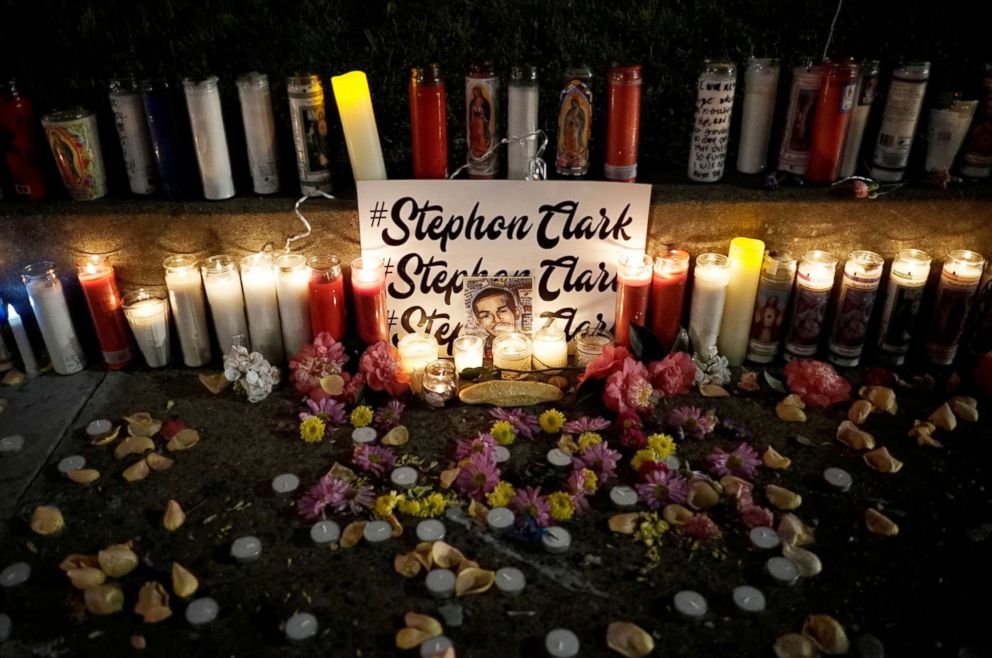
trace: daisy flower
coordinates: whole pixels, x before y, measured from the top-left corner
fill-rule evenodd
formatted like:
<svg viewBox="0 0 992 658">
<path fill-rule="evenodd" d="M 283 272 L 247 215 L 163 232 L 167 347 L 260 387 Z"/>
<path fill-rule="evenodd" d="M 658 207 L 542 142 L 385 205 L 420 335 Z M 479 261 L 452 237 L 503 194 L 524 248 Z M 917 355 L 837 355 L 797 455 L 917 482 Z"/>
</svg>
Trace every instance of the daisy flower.
<svg viewBox="0 0 992 658">
<path fill-rule="evenodd" d="M 518 490 L 510 502 L 509 506 L 521 519 L 528 517 L 539 527 L 547 527 L 551 523 L 550 510 L 547 498 L 540 493 L 540 487 L 525 487 Z"/>
<path fill-rule="evenodd" d="M 636 485 L 638 498 L 650 508 L 654 510 L 660 509 L 671 502 L 681 504 L 685 503 L 689 487 L 688 481 L 683 477 L 678 475 L 666 468 L 659 468 L 648 473 L 644 482 Z"/>
<path fill-rule="evenodd" d="M 374 412 L 373 422 L 382 432 L 386 432 L 401 424 L 401 416 L 406 406 L 398 400 L 393 399 L 383 407 Z"/>
<path fill-rule="evenodd" d="M 465 495 L 479 501 L 484 500 L 485 496 L 495 488 L 500 479 L 498 470 L 494 461 L 488 455 L 474 454 L 461 469 L 455 481 L 455 486 Z"/>
<path fill-rule="evenodd" d="M 535 435 L 540 429 L 539 422 L 537 416 L 522 409 L 508 409 L 496 408 L 490 411 L 490 415 L 497 420 L 504 420 L 510 423 L 513 427 L 516 434 L 525 438 L 533 439 Z"/>
<path fill-rule="evenodd" d="M 345 481 L 325 475 L 315 485 L 302 495 L 297 504 L 297 512 L 307 520 L 315 520 L 323 517 L 327 508 L 338 511 L 350 493 L 351 485 Z"/>
<path fill-rule="evenodd" d="M 600 417 L 584 417 L 565 423 L 562 430 L 566 433 L 578 435 L 584 432 L 600 432 L 610 427 L 610 422 Z"/>
<path fill-rule="evenodd" d="M 756 473 L 757 467 L 762 463 L 757 453 L 747 442 L 741 442 L 732 452 L 728 453 L 718 447 L 706 458 L 710 465 L 710 470 L 717 475 L 734 475 L 747 479 L 753 478 Z"/>
<path fill-rule="evenodd" d="M 380 477 L 388 471 L 391 471 L 395 464 L 396 459 L 394 451 L 390 447 L 367 444 L 364 444 L 355 448 L 354 457 L 355 464 L 362 470 Z"/>
</svg>

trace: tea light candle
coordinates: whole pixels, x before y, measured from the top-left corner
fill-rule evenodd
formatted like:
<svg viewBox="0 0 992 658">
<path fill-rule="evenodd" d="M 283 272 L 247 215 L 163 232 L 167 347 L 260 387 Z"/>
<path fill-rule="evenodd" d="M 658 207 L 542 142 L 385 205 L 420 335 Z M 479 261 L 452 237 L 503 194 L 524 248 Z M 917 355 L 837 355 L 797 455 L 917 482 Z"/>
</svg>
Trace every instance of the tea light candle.
<svg viewBox="0 0 992 658">
<path fill-rule="evenodd" d="M 287 362 L 295 356 L 303 346 L 312 341 L 310 298 L 310 272 L 307 266 L 307 259 L 299 254 L 282 254 L 275 259 L 276 274 L 276 289 L 285 357 Z"/>
<path fill-rule="evenodd" d="M 336 340 L 342 339 L 346 330 L 346 307 L 344 285 L 344 280 L 339 259 L 335 256 L 313 256 L 308 260 L 310 325 L 314 336 L 327 332 Z"/>
<path fill-rule="evenodd" d="M 295 614 L 288 619 L 285 625 L 285 634 L 288 641 L 293 644 L 301 644 L 315 637 L 319 630 L 319 624 L 315 616 L 310 613 L 303 612 Z"/>
<path fill-rule="evenodd" d="M 367 523 L 363 531 L 363 537 L 368 543 L 374 546 L 378 546 L 383 544 L 387 541 L 392 538 L 392 527 L 389 522 L 381 520 L 375 520 Z"/>
<path fill-rule="evenodd" d="M 673 601 L 676 611 L 685 618 L 692 621 L 697 621 L 703 618 L 707 614 L 708 606 L 706 599 L 697 592 L 688 590 L 678 591 L 674 597 Z"/>
<path fill-rule="evenodd" d="M 794 284 L 798 261 L 790 252 L 781 250 L 767 250 L 764 255 L 762 270 L 755 303 L 748 345 L 747 359 L 756 363 L 770 363 L 779 355 L 785 323 Z"/>
<path fill-rule="evenodd" d="M 533 368 L 537 370 L 566 367 L 568 358 L 568 346 L 565 332 L 557 327 L 551 326 L 542 329 L 535 333 L 533 339 Z"/>
<path fill-rule="evenodd" d="M 828 344 L 829 351 L 828 360 L 836 365 L 847 367 L 853 367 L 859 364 L 866 339 L 876 296 L 883 270 L 884 260 L 881 255 L 870 251 L 859 250 L 851 252 L 845 265 L 833 328 Z"/>
<path fill-rule="evenodd" d="M 284 356 L 284 350 L 280 322 L 280 314 L 276 284 L 276 274 L 273 256 L 266 253 L 257 253 L 241 259 L 241 280 L 247 314 L 249 332 L 252 350 L 259 352 L 272 364 L 280 364 Z"/>
<path fill-rule="evenodd" d="M 580 642 L 578 638 L 572 631 L 562 628 L 557 628 L 549 632 L 545 638 L 545 650 L 550 658 L 573 658 L 579 655 Z"/>
<path fill-rule="evenodd" d="M 86 435 L 92 440 L 96 440 L 104 438 L 110 435 L 113 430 L 113 425 L 111 421 L 107 419 L 99 419 L 90 422 L 86 428 Z"/>
<path fill-rule="evenodd" d="M 706 348 L 716 346 L 730 278 L 730 265 L 726 256 L 714 253 L 705 253 L 697 257 L 693 280 L 693 288 L 690 306 L 689 336 L 695 352 L 700 353 Z"/>
<path fill-rule="evenodd" d="M 444 658 L 445 653 L 454 646 L 451 640 L 447 637 L 442 635 L 429 638 L 420 645 L 420 652 L 421 658 Z"/>
<path fill-rule="evenodd" d="M 353 261 L 351 267 L 351 282 L 353 293 L 357 328 L 360 339 L 368 345 L 388 340 L 389 335 L 387 321 L 385 267 L 381 259 L 369 258 L 358 258 Z"/>
<path fill-rule="evenodd" d="M 766 608 L 766 600 L 764 594 L 758 589 L 751 586 L 743 585 L 734 588 L 732 595 L 733 602 L 739 610 L 751 614 L 763 612 Z"/>
<path fill-rule="evenodd" d="M 255 561 L 261 556 L 262 550 L 262 546 L 261 542 L 257 537 L 251 536 L 246 536 L 237 539 L 233 542 L 230 549 L 230 553 L 233 558 L 240 563 L 247 563 Z"/>
<path fill-rule="evenodd" d="M 578 333 L 574 340 L 575 346 L 576 366 L 580 367 L 584 367 L 599 357 L 606 346 L 613 344 L 613 337 L 611 333 L 603 329 L 587 328 Z"/>
<path fill-rule="evenodd" d="M 279 496 L 288 496 L 297 490 L 300 484 L 300 478 L 294 474 L 287 473 L 276 476 L 272 481 L 271 485 L 275 494 Z"/>
<path fill-rule="evenodd" d="M 86 464 L 86 459 L 80 455 L 72 455 L 61 459 L 57 466 L 58 472 L 65 476 L 69 471 L 78 470 L 84 468 Z"/>
<path fill-rule="evenodd" d="M 558 448 L 553 448 L 548 451 L 546 457 L 548 463 L 558 468 L 563 468 L 570 467 L 572 463 L 572 457 Z"/>
<path fill-rule="evenodd" d="M 492 453 L 494 459 L 498 464 L 507 462 L 510 458 L 510 452 L 508 448 L 504 446 L 495 446 Z"/>
<path fill-rule="evenodd" d="M 117 286 L 115 273 L 108 256 L 102 255 L 89 255 L 77 263 L 79 281 L 91 315 L 105 363 L 110 370 L 117 370 L 126 367 L 133 358 L 133 349 L 122 309 L 122 299 Z"/>
<path fill-rule="evenodd" d="M 141 288 L 126 294 L 123 300 L 124 313 L 141 352 L 149 367 L 158 368 L 168 365 L 170 358 L 169 306 L 164 292 Z"/>
<path fill-rule="evenodd" d="M 797 565 L 789 559 L 780 556 L 776 556 L 769 559 L 766 563 L 765 567 L 768 574 L 775 580 L 781 584 L 788 585 L 793 585 L 799 580 L 799 571 Z"/>
<path fill-rule="evenodd" d="M 625 347 L 630 345 L 630 324 L 634 323 L 643 326 L 647 325 L 647 315 L 651 294 L 652 273 L 653 259 L 643 253 L 636 254 L 624 254 L 619 261 L 616 281 L 617 287 L 614 334 L 616 345 Z"/>
<path fill-rule="evenodd" d="M 444 524 L 440 521 L 436 519 L 426 519 L 418 523 L 416 527 L 416 535 L 418 540 L 422 542 L 430 542 L 443 540 L 446 533 Z"/>
<path fill-rule="evenodd" d="M 210 337 L 206 314 L 206 303 L 204 295 L 203 284 L 197 258 L 186 255 L 175 255 L 164 259 L 165 280 L 173 317 L 175 321 L 184 363 L 188 367 L 200 367 L 209 362 L 211 357 Z"/>
<path fill-rule="evenodd" d="M 340 539 L 341 531 L 339 524 L 332 520 L 324 520 L 316 523 L 311 527 L 310 536 L 313 542 L 320 546 L 325 546 L 336 542 Z"/>
<path fill-rule="evenodd" d="M 433 569 L 426 575 L 425 584 L 428 591 L 433 597 L 438 599 L 449 598 L 454 592 L 456 580 L 456 575 L 451 569 Z"/>
<path fill-rule="evenodd" d="M 764 256 L 765 246 L 763 241 L 744 237 L 736 237 L 731 240 L 728 259 L 730 280 L 727 286 L 726 295 L 717 344 L 719 353 L 727 358 L 729 365 L 734 366 L 741 365 L 745 359 L 752 322 L 755 300 Z"/>
<path fill-rule="evenodd" d="M 409 375 L 411 391 L 415 394 L 421 393 L 425 367 L 430 363 L 438 359 L 439 346 L 435 337 L 429 334 L 411 333 L 402 337 L 399 341 L 397 347 L 400 356 L 401 368 Z"/>
<path fill-rule="evenodd" d="M 834 282 L 837 259 L 827 252 L 820 250 L 812 250 L 805 253 L 799 264 L 791 318 L 785 342 L 785 357 L 788 361 L 794 358 L 810 358 L 815 356 L 818 350 L 822 328 Z"/>
<path fill-rule="evenodd" d="M 25 374 L 29 377 L 37 376 L 40 372 L 36 358 L 22 320 L 13 305 L 7 304 L 7 311 L 8 323 L 14 336 L 16 344 L 24 366 Z"/>
<path fill-rule="evenodd" d="M 668 467 L 672 471 L 676 471 L 680 468 L 681 464 L 679 458 L 674 455 L 665 458 L 664 462 Z"/>
<path fill-rule="evenodd" d="M 352 439 L 355 444 L 365 444 L 374 442 L 376 440 L 377 436 L 375 429 L 369 426 L 355 428 L 352 433 Z"/>
<path fill-rule="evenodd" d="M 198 629 L 207 626 L 216 619 L 219 613 L 219 605 L 217 601 L 210 597 L 201 597 L 190 602 L 186 609 L 185 614 L 186 621 L 193 627 Z"/>
<path fill-rule="evenodd" d="M 183 79 L 183 85 L 205 199 L 218 200 L 234 197 L 235 191 L 219 93 L 218 79 L 214 74 L 202 79 Z"/>
<path fill-rule="evenodd" d="M 619 509 L 628 509 L 635 506 L 638 499 L 636 491 L 631 487 L 624 485 L 619 485 L 612 488 L 609 495 L 611 502 Z"/>
<path fill-rule="evenodd" d="M 760 526 L 750 529 L 749 536 L 752 545 L 759 549 L 766 550 L 773 549 L 780 545 L 780 538 L 778 534 L 773 528 Z"/>
<path fill-rule="evenodd" d="M 418 477 L 418 473 L 414 468 L 406 466 L 402 466 L 394 469 L 390 475 L 390 479 L 394 486 L 403 489 L 407 489 L 416 484 Z"/>
<path fill-rule="evenodd" d="M 469 368 L 481 368 L 483 364 L 484 350 L 484 341 L 481 337 L 472 335 L 464 335 L 455 339 L 453 345 L 453 353 L 456 372 L 460 373 Z"/>
<path fill-rule="evenodd" d="M 504 567 L 497 570 L 495 577 L 495 583 L 499 591 L 504 595 L 508 597 L 514 597 L 521 594 L 525 588 L 526 584 L 526 578 L 524 574 L 520 569 L 513 567 Z"/>
<path fill-rule="evenodd" d="M 823 479 L 829 486 L 840 492 L 847 492 L 853 484 L 853 478 L 848 472 L 842 469 L 834 467 L 829 467 L 823 471 Z"/>
<path fill-rule="evenodd" d="M 514 524 L 515 519 L 514 514 L 511 510 L 505 507 L 494 507 L 487 512 L 486 517 L 486 524 L 490 531 L 496 534 L 503 534 L 510 531 Z"/>
<path fill-rule="evenodd" d="M 466 527 L 470 526 L 470 521 L 464 508 L 460 506 L 453 506 L 446 509 L 444 515 L 446 519 L 450 521 Z"/>
<path fill-rule="evenodd" d="M 1 438 L 0 439 L 0 456 L 6 456 L 14 454 L 21 451 L 24 446 L 24 437 L 21 435 L 11 435 Z"/>
<path fill-rule="evenodd" d="M 249 337 L 241 281 L 233 259 L 226 255 L 216 255 L 206 259 L 201 268 L 204 286 L 209 303 L 214 326 L 222 354 L 226 355 L 234 345 L 249 347 Z"/>
<path fill-rule="evenodd" d="M 902 365 L 909 350 L 930 271 L 932 259 L 927 252 L 917 249 L 903 249 L 898 252 L 892 264 L 886 288 L 879 328 L 878 349 L 877 357 L 881 363 L 891 366 Z"/>
<path fill-rule="evenodd" d="M 543 546 L 548 553 L 557 554 L 564 553 L 570 548 L 571 542 L 571 536 L 568 530 L 559 526 L 549 526 L 543 534 L 541 540 Z"/>
<path fill-rule="evenodd" d="M 686 251 L 672 248 L 667 248 L 655 258 L 652 278 L 650 312 L 652 331 L 666 347 L 670 347 L 677 338 L 681 325 L 685 291 L 688 277 L 689 255 Z"/>
<path fill-rule="evenodd" d="M 66 375 L 82 371 L 86 366 L 86 358 L 77 337 L 54 263 L 46 261 L 26 266 L 23 270 L 21 276 L 54 370 L 59 374 Z"/>
<path fill-rule="evenodd" d="M 457 390 L 457 376 L 455 364 L 448 360 L 437 360 L 427 365 L 424 372 L 422 396 L 428 405 L 437 408 L 443 407 L 448 401 L 454 398 Z"/>
<path fill-rule="evenodd" d="M 532 343 L 529 337 L 522 333 L 516 332 L 509 332 L 495 337 L 492 344 L 493 362 L 495 368 L 522 371 L 530 371 L 532 358 Z"/>
<path fill-rule="evenodd" d="M 352 71 L 345 74 L 332 77 L 331 81 L 355 181 L 376 180 L 385 180 L 387 177 L 366 75 L 363 71 Z"/>
<path fill-rule="evenodd" d="M 6 588 L 10 588 L 18 586 L 26 582 L 31 577 L 31 568 L 29 564 L 25 562 L 18 562 L 7 566 L 0 573 L 0 587 Z"/>
<path fill-rule="evenodd" d="M 971 304 L 979 285 L 985 265 L 985 259 L 978 252 L 967 250 L 957 250 L 951 252 L 944 262 L 925 345 L 925 351 L 928 362 L 932 365 L 939 366 L 951 365 L 956 357 L 962 334 Z"/>
</svg>

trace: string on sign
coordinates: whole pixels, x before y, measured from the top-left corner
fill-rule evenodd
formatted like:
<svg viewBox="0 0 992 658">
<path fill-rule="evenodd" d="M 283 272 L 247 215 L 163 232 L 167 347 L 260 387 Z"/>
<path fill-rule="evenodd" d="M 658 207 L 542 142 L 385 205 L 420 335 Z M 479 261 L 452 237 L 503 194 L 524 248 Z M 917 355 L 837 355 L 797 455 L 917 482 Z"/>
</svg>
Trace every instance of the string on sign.
<svg viewBox="0 0 992 658">
<path fill-rule="evenodd" d="M 298 219 L 303 225 L 305 230 L 288 238 L 285 243 L 284 250 L 288 254 L 293 242 L 309 237 L 312 233 L 312 228 L 310 222 L 304 215 L 301 210 L 301 205 L 309 199 L 316 197 L 321 197 L 333 200 L 337 199 L 332 195 L 318 190 L 305 195 L 297 200 L 294 206 L 294 211 Z"/>
<path fill-rule="evenodd" d="M 546 180 L 547 172 L 546 165 L 543 156 L 549 140 L 543 130 L 538 129 L 519 136 L 512 135 L 502 139 L 495 143 L 481 156 L 473 159 L 470 155 L 467 162 L 459 167 L 449 175 L 448 179 L 454 179 L 473 164 L 484 161 L 497 152 L 501 146 L 516 143 L 525 146 L 530 139 L 537 138 L 541 140 L 535 155 L 529 160 L 527 180 Z"/>
</svg>

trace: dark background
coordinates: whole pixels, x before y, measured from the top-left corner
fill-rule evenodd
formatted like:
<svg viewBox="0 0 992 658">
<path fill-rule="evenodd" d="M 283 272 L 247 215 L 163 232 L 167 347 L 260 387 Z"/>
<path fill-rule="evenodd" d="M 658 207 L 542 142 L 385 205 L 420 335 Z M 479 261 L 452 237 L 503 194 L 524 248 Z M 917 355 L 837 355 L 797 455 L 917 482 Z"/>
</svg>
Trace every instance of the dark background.
<svg viewBox="0 0 992 658">
<path fill-rule="evenodd" d="M 605 72 L 611 61 L 644 65 L 641 149 L 642 172 L 667 170 L 684 177 L 697 71 L 705 57 L 728 57 L 742 65 L 750 54 L 781 57 L 785 69 L 804 55 L 821 56 L 837 5 L 833 0 L 773 1 L 639 0 L 583 1 L 511 0 L 427 2 L 382 1 L 172 0 L 147 1 L 5 0 L 0 26 L 0 75 L 17 77 L 39 113 L 80 104 L 98 111 L 112 191 L 125 192 L 127 185 L 106 99 L 106 83 L 112 76 L 130 72 L 142 77 L 165 76 L 177 82 L 182 76 L 212 72 L 220 77 L 238 190 L 246 193 L 250 188 L 234 77 L 250 69 L 269 73 L 280 128 L 284 189 L 295 194 L 295 172 L 285 94 L 285 75 L 300 71 L 319 73 L 326 86 L 328 106 L 333 107 L 328 76 L 357 68 L 367 72 L 390 177 L 409 176 L 408 68 L 440 61 L 448 84 L 449 138 L 452 170 L 464 157 L 464 72 L 469 62 L 491 57 L 504 81 L 511 65 L 528 61 L 539 65 L 541 78 L 541 123 L 553 139 L 561 72 L 572 63 L 588 63 L 596 74 L 592 176 L 601 176 L 604 123 Z M 897 0 L 849 2 L 841 10 L 829 54 L 882 59 L 883 95 L 890 70 L 901 57 L 933 61 L 930 92 L 943 88 L 978 93 L 987 49 L 987 28 L 969 3 L 908 3 Z M 338 125 L 334 125 L 338 181 L 351 182 Z M 782 71 L 778 114 L 783 113 L 790 75 Z"/>
</svg>

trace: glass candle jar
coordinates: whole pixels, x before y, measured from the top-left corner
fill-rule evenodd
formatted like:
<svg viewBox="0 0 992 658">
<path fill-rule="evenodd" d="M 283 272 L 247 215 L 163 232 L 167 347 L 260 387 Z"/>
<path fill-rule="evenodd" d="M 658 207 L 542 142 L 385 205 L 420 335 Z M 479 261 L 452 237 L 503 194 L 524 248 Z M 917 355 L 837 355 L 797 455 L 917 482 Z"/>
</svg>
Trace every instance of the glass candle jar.
<svg viewBox="0 0 992 658">
<path fill-rule="evenodd" d="M 686 251 L 672 248 L 667 248 L 655 258 L 651 290 L 651 330 L 664 346 L 671 347 L 678 335 L 681 324 L 685 291 L 688 277 L 689 255 Z"/>
<path fill-rule="evenodd" d="M 454 363 L 457 372 L 461 373 L 470 368 L 481 368 L 483 364 L 485 342 L 481 337 L 473 335 L 458 336 L 454 341 L 453 346 Z"/>
<path fill-rule="evenodd" d="M 29 300 L 54 369 L 58 374 L 67 375 L 82 371 L 86 366 L 86 359 L 73 325 L 55 264 L 49 261 L 44 261 L 26 266 L 22 271 L 21 278 L 26 288 Z"/>
<path fill-rule="evenodd" d="M 221 353 L 225 355 L 236 345 L 250 348 L 248 327 L 245 315 L 245 303 L 239 273 L 233 257 L 221 254 L 206 258 L 201 267 L 203 281 Z"/>
<path fill-rule="evenodd" d="M 302 254 L 282 254 L 275 259 L 276 275 L 276 287 L 284 348 L 287 361 L 293 358 L 303 346 L 312 340 L 310 313 L 310 275 L 307 265 L 307 260 Z"/>
<path fill-rule="evenodd" d="M 925 344 L 926 359 L 931 365 L 940 366 L 950 365 L 955 359 L 969 312 L 975 295 L 979 286 L 985 264 L 985 260 L 982 255 L 974 251 L 964 249 L 952 251 L 944 262 L 929 330 Z"/>
<path fill-rule="evenodd" d="M 424 371 L 422 395 L 425 402 L 432 407 L 442 407 L 456 395 L 458 383 L 458 378 L 455 364 L 449 360 L 435 360 L 427 365 Z"/>
<path fill-rule="evenodd" d="M 412 333 L 404 336 L 400 339 L 397 346 L 403 371 L 409 375 L 411 390 L 415 395 L 419 392 L 425 369 L 428 364 L 437 360 L 439 349 L 438 342 L 432 334 Z"/>
<path fill-rule="evenodd" d="M 533 351 L 533 345 L 531 339 L 526 335 L 516 331 L 496 336 L 493 340 L 492 346 L 493 358 L 493 364 L 495 368 L 519 371 L 530 371 Z M 504 373 L 503 378 L 516 378 L 515 373 Z"/>
<path fill-rule="evenodd" d="M 127 324 L 122 311 L 122 299 L 118 288 L 114 269 L 106 255 L 89 255 L 77 263 L 78 278 L 86 300 L 106 365 L 111 371 L 125 368 L 133 359 L 133 344 L 127 330 Z"/>
<path fill-rule="evenodd" d="M 824 322 L 834 283 L 837 259 L 828 252 L 821 250 L 810 250 L 804 254 L 799 264 L 790 323 L 785 342 L 785 359 L 798 358 L 802 359 L 815 357 L 818 350 Z"/>
<path fill-rule="evenodd" d="M 798 260 L 790 252 L 782 250 L 770 250 L 765 252 L 760 280 L 755 302 L 752 323 L 749 338 L 747 359 L 756 363 L 771 363 L 779 353 L 787 314 L 798 264 Z"/>
<path fill-rule="evenodd" d="M 277 275 L 274 259 L 271 254 L 262 252 L 244 257 L 241 261 L 241 280 L 247 315 L 250 339 L 253 351 L 261 353 L 271 364 L 278 365 L 284 357 L 284 350 L 280 320 L 280 314 L 276 283 Z"/>
<path fill-rule="evenodd" d="M 309 303 L 311 328 L 314 336 L 327 332 L 336 340 L 343 338 L 346 330 L 346 315 L 344 283 L 340 262 L 336 256 L 313 256 L 308 260 L 309 280 Z"/>
<path fill-rule="evenodd" d="M 576 335 L 574 340 L 575 346 L 576 366 L 584 367 L 599 357 L 605 347 L 613 345 L 613 337 L 611 333 L 603 329 L 589 327 L 581 331 Z"/>
<path fill-rule="evenodd" d="M 619 261 L 617 276 L 617 287 L 614 334 L 616 344 L 622 346 L 630 346 L 630 324 L 647 325 L 647 315 L 651 294 L 653 258 L 643 253 L 623 255 Z"/>
<path fill-rule="evenodd" d="M 185 255 L 174 255 L 164 259 L 165 280 L 168 291 L 172 313 L 175 319 L 184 364 L 189 367 L 201 367 L 211 360 L 210 337 L 206 314 L 206 303 L 198 260 L 195 256 Z"/>
<path fill-rule="evenodd" d="M 550 326 L 537 331 L 533 338 L 533 369 L 538 370 L 567 367 L 568 353 L 567 341 L 564 331 L 554 326 Z"/>
<path fill-rule="evenodd" d="M 693 350 L 697 353 L 702 353 L 704 349 L 716 346 L 730 279 L 730 261 L 725 255 L 714 253 L 707 253 L 697 256 L 693 279 L 693 288 L 690 306 L 689 334 Z"/>
<path fill-rule="evenodd" d="M 882 363 L 892 366 L 903 365 L 911 344 L 924 292 L 931 268 L 932 257 L 926 252 L 918 249 L 903 249 L 898 252 L 892 264 L 885 292 L 879 330 L 877 359 Z"/>
<path fill-rule="evenodd" d="M 387 323 L 385 267 L 381 259 L 369 258 L 359 258 L 352 261 L 351 279 L 358 334 L 361 340 L 368 345 L 387 340 L 389 336 Z"/>
<path fill-rule="evenodd" d="M 139 348 L 149 367 L 158 368 L 168 365 L 170 358 L 169 305 L 165 291 L 139 289 L 126 294 L 123 299 L 123 310 Z"/>
</svg>

